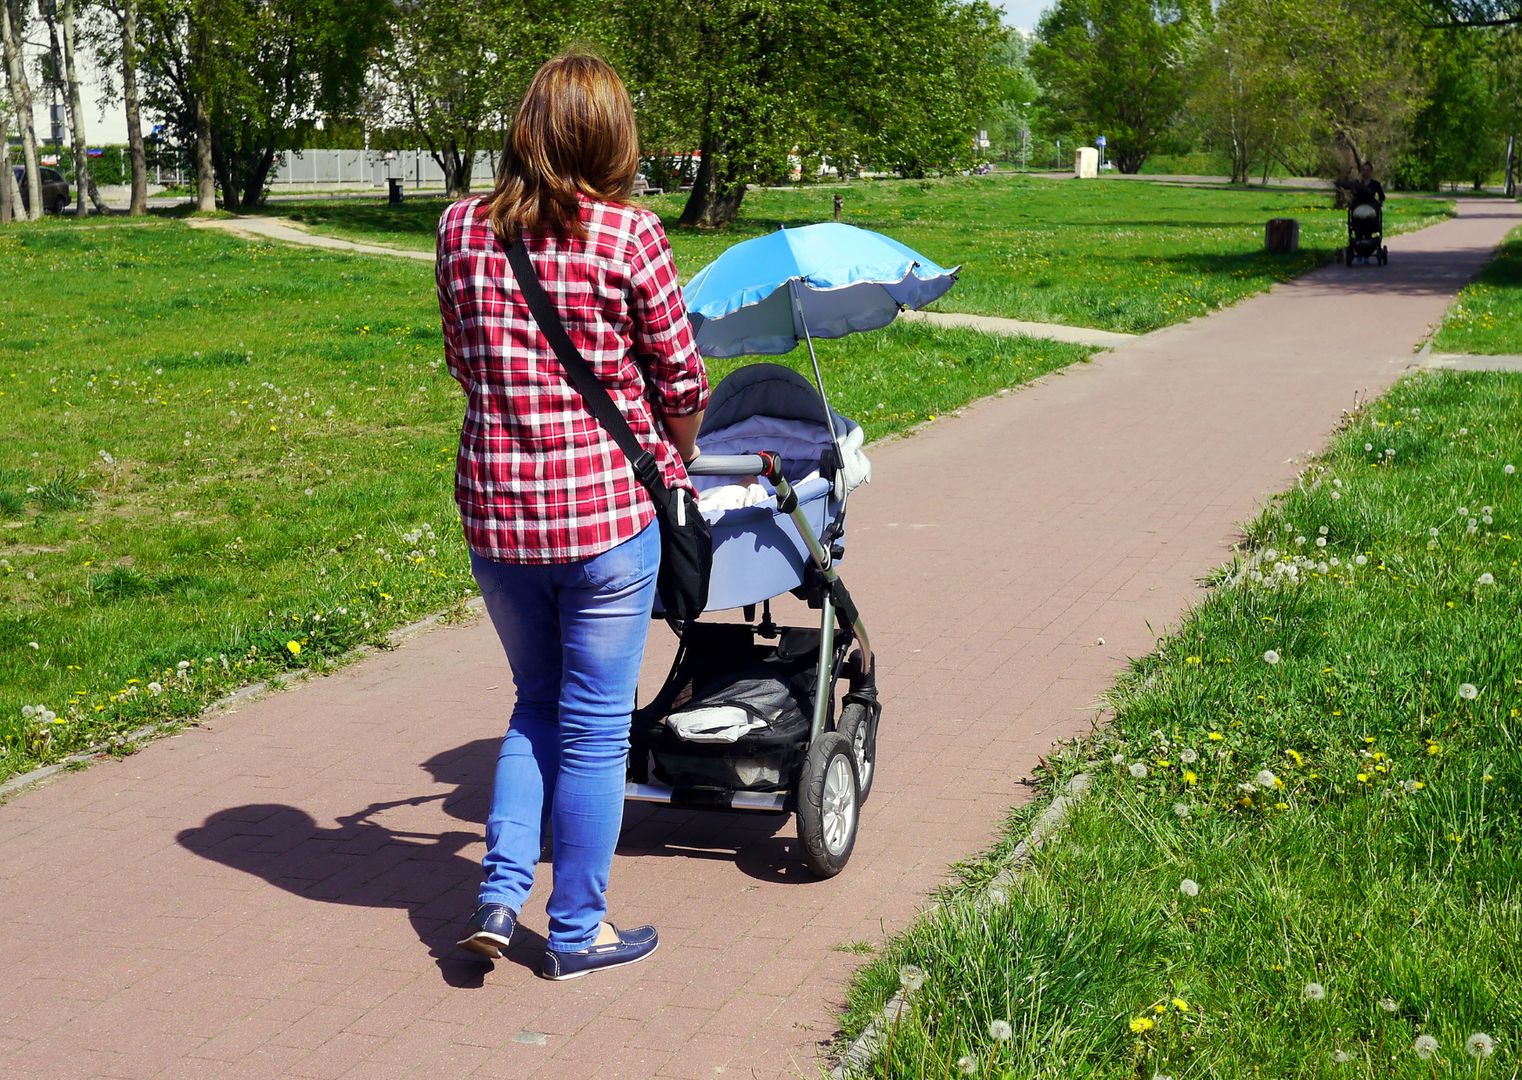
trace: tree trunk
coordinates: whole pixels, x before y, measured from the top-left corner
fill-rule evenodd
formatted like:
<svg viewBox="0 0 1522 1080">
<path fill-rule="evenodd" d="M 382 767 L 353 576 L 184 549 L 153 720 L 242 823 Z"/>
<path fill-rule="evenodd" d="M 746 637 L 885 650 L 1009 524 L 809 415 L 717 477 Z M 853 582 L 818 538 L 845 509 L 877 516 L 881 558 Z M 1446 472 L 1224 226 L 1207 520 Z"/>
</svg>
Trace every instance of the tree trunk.
<svg viewBox="0 0 1522 1080">
<path fill-rule="evenodd" d="M 679 221 L 681 225 L 709 228 L 718 228 L 732 223 L 736 219 L 745 191 L 745 183 L 732 175 L 725 162 L 721 161 L 722 154 L 715 139 L 705 138 L 702 147 L 702 155 L 692 189 Z"/>
<path fill-rule="evenodd" d="M 212 146 L 209 111 L 204 91 L 197 91 L 194 102 L 196 205 L 196 212 L 214 212 L 216 208 L 216 182 Z"/>
<path fill-rule="evenodd" d="M 248 210 L 258 209 L 263 200 L 266 181 L 274 163 L 275 153 L 274 149 L 266 149 L 243 180 L 243 188 L 240 208 Z"/>
<path fill-rule="evenodd" d="M 3 53 L 11 90 L 12 101 L 23 145 L 24 172 L 29 208 L 23 206 L 19 215 L 35 220 L 42 218 L 43 212 L 31 89 L 25 73 L 24 55 L 22 51 L 21 28 L 17 19 L 13 19 L 12 0 L 0 0 L 0 49 Z"/>
<path fill-rule="evenodd" d="M 7 114 L 0 108 L 0 226 L 9 225 L 12 219 L 13 211 L 12 191 L 14 180 L 13 168 L 9 160 L 8 143 Z"/>
<path fill-rule="evenodd" d="M 446 139 L 440 153 L 432 155 L 445 174 L 446 196 L 452 199 L 463 198 L 470 193 L 474 156 L 473 146 L 469 145 L 463 150 L 452 135 Z"/>
<path fill-rule="evenodd" d="M 147 166 L 144 140 L 141 124 L 139 92 L 137 80 L 138 49 L 137 42 L 138 20 L 137 0 L 123 0 L 120 19 L 123 91 L 130 157 L 131 185 L 131 200 L 128 212 L 130 216 L 141 216 L 147 214 Z"/>
<path fill-rule="evenodd" d="M 75 62 L 76 45 L 74 11 L 75 0 L 62 0 L 61 21 L 63 52 L 75 176 L 76 216 L 82 218 L 88 214 L 87 198 L 94 189 L 91 180 L 84 117 Z"/>
<path fill-rule="evenodd" d="M 1509 198 L 1515 196 L 1515 149 L 1516 139 L 1515 135 L 1508 136 L 1505 166 L 1504 195 Z"/>
</svg>

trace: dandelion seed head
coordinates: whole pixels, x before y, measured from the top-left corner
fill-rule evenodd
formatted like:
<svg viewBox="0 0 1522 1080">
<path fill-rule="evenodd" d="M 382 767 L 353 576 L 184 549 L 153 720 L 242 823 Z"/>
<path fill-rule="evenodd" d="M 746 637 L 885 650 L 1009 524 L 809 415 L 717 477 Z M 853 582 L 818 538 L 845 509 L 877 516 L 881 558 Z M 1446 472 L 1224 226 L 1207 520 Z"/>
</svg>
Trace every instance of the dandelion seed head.
<svg viewBox="0 0 1522 1080">
<path fill-rule="evenodd" d="M 977 1070 L 977 1059 L 971 1055 L 964 1055 L 957 1060 L 957 1069 L 964 1075 L 974 1075 Z"/>
<path fill-rule="evenodd" d="M 1277 778 L 1271 770 L 1265 768 L 1256 774 L 1255 781 L 1259 786 L 1266 788 L 1273 788 L 1276 784 Z"/>
<path fill-rule="evenodd" d="M 1333 1052 L 1332 1057 L 1333 1061 L 1338 1064 L 1346 1064 L 1352 1060 L 1352 1056 L 1346 1050 L 1338 1049 Z"/>
<path fill-rule="evenodd" d="M 1438 1040 L 1432 1036 L 1424 1034 L 1418 1037 L 1413 1044 L 1413 1050 L 1419 1058 L 1425 1061 L 1432 1059 L 1439 1049 Z"/>
<path fill-rule="evenodd" d="M 1136 761 L 1129 766 L 1129 772 L 1132 777 L 1139 780 L 1144 779 L 1148 776 L 1148 770 L 1145 764 Z"/>
<path fill-rule="evenodd" d="M 1457 507 L 1457 516 L 1462 517 L 1469 517 L 1469 509 L 1464 506 Z"/>
<path fill-rule="evenodd" d="M 1504 474 L 1509 476 L 1514 474 L 1516 470 L 1515 465 L 1511 464 L 1506 464 L 1503 470 Z"/>
<path fill-rule="evenodd" d="M 1355 556 L 1354 563 L 1360 567 L 1367 565 L 1367 556 L 1360 554 Z"/>
<path fill-rule="evenodd" d="M 1470 683 L 1464 683 L 1460 685 L 1458 692 L 1461 699 L 1466 700 L 1473 700 L 1477 697 L 1479 692 L 1476 686 Z"/>
<path fill-rule="evenodd" d="M 1117 753 L 1112 756 L 1111 761 L 1115 766 L 1125 765 L 1125 758 L 1123 754 Z"/>
<path fill-rule="evenodd" d="M 1494 576 L 1489 572 L 1485 572 L 1480 575 L 1477 580 L 1477 584 L 1481 586 L 1489 586 L 1494 584 Z"/>
<path fill-rule="evenodd" d="M 1173 807 L 1173 811 L 1180 820 L 1185 820 L 1190 816 L 1191 811 L 1188 805 L 1183 803 L 1176 803 Z"/>
<path fill-rule="evenodd" d="M 1398 1005 L 1396 1001 L 1389 997 L 1384 997 L 1379 1000 L 1378 1004 L 1380 1009 L 1388 1013 L 1393 1013 L 1397 1011 Z"/>
<path fill-rule="evenodd" d="M 1198 757 L 1196 751 L 1191 748 L 1186 748 L 1180 751 L 1179 756 L 1180 761 L 1185 764 L 1192 764 L 1196 762 Z"/>
<path fill-rule="evenodd" d="M 1320 983 L 1314 982 L 1308 982 L 1303 989 L 1303 996 L 1307 1001 L 1318 1002 L 1324 1000 L 1326 996 L 1326 990 Z"/>
<path fill-rule="evenodd" d="M 1180 882 L 1179 889 L 1180 893 L 1185 896 L 1193 898 L 1197 896 L 1200 888 L 1197 882 L 1189 878 L 1185 878 Z"/>
<path fill-rule="evenodd" d="M 1001 1019 L 995 1019 L 989 1023 L 989 1036 L 996 1041 L 1008 1041 L 1012 1035 L 1012 1028 L 1008 1021 Z"/>
<path fill-rule="evenodd" d="M 924 982 L 925 976 L 924 971 L 916 965 L 904 965 L 899 970 L 899 979 L 901 987 L 912 992 L 921 988 Z"/>
<path fill-rule="evenodd" d="M 1480 1032 L 1475 1032 L 1466 1039 L 1465 1046 L 1466 1051 L 1472 1058 L 1489 1058 L 1494 1052 L 1494 1043 L 1490 1035 Z"/>
<path fill-rule="evenodd" d="M 1264 662 L 1270 665 L 1277 665 L 1280 661 L 1280 655 L 1274 650 L 1271 649 L 1264 652 L 1263 657 Z"/>
</svg>

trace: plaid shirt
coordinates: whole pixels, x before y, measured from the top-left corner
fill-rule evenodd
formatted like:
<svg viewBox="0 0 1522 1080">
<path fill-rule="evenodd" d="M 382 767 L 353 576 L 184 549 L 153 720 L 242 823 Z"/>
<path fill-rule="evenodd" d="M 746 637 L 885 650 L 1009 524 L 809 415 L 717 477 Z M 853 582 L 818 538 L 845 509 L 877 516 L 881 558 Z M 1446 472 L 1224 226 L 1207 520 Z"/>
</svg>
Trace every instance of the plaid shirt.
<svg viewBox="0 0 1522 1080">
<path fill-rule="evenodd" d="M 468 396 L 457 461 L 456 496 L 468 544 L 480 557 L 512 563 L 562 563 L 593 557 L 637 535 L 654 517 L 653 504 L 621 451 L 586 407 L 536 324 L 516 285 L 503 248 L 492 230 L 481 198 L 451 204 L 438 223 L 436 270 L 447 366 Z M 657 416 L 688 416 L 707 405 L 707 375 L 695 345 L 666 236 L 656 215 L 640 208 L 581 200 L 581 217 L 587 240 L 526 238 L 535 268 L 577 348 L 599 377 L 642 445 L 654 453 L 668 487 L 689 485 L 682 462 Z"/>
</svg>

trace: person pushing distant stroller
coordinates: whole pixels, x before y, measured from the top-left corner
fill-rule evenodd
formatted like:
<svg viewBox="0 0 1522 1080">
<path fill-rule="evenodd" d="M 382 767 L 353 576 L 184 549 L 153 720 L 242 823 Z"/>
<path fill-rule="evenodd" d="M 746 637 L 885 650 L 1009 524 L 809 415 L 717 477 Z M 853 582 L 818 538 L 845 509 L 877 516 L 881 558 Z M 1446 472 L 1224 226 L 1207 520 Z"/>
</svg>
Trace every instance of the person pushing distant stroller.
<svg viewBox="0 0 1522 1080">
<path fill-rule="evenodd" d="M 1372 164 L 1366 161 L 1360 166 L 1358 178 L 1335 180 L 1335 186 L 1349 192 L 1346 250 L 1339 253 L 1346 265 L 1353 266 L 1356 259 L 1368 260 L 1375 257 L 1381 266 L 1388 262 L 1388 250 L 1383 244 L 1382 207 L 1386 200 L 1386 193 L 1381 183 L 1374 178 Z"/>
</svg>

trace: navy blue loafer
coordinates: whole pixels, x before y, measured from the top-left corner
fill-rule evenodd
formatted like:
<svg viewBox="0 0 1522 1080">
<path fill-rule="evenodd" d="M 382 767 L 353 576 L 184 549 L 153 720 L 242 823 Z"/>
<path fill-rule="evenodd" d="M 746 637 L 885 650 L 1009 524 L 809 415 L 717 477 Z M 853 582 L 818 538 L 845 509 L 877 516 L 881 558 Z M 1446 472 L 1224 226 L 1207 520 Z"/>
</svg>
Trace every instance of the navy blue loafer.
<svg viewBox="0 0 1522 1080">
<path fill-rule="evenodd" d="M 644 926 L 625 931 L 614 926 L 614 931 L 618 938 L 617 943 L 591 947 L 574 952 L 546 951 L 539 973 L 544 978 L 559 981 L 568 980 L 598 971 L 629 965 L 644 959 L 657 950 L 658 934 L 653 926 Z"/>
<path fill-rule="evenodd" d="M 516 913 L 504 905 L 489 903 L 480 905 L 468 923 L 466 935 L 456 943 L 461 947 L 489 959 L 499 959 L 508 947 L 517 919 Z"/>
</svg>

